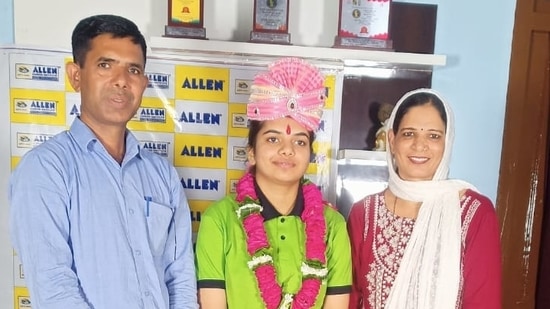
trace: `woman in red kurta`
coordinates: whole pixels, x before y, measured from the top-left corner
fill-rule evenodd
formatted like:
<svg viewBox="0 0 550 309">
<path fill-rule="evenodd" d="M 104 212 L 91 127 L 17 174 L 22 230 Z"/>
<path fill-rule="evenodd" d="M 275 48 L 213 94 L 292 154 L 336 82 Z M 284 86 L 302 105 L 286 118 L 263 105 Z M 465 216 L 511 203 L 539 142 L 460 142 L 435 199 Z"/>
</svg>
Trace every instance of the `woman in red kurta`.
<svg viewBox="0 0 550 309">
<path fill-rule="evenodd" d="M 352 248 L 353 274 L 353 286 L 349 308 L 389 308 L 393 309 L 416 308 L 422 309 L 471 308 L 495 309 L 500 307 L 500 248 L 497 218 L 492 202 L 466 182 L 447 179 L 448 165 L 454 132 L 452 113 L 448 105 L 433 90 L 419 89 L 406 94 L 397 104 L 388 123 L 388 143 L 387 155 L 390 172 L 389 186 L 385 191 L 369 196 L 354 204 L 349 215 L 348 226 Z"/>
</svg>

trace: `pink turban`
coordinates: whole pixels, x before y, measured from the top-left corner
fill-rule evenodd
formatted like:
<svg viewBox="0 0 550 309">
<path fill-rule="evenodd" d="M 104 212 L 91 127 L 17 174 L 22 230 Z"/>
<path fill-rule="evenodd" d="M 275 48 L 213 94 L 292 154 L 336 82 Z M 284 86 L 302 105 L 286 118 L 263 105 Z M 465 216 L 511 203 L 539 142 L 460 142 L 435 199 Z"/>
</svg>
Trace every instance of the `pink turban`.
<svg viewBox="0 0 550 309">
<path fill-rule="evenodd" d="M 252 85 L 247 112 L 248 120 L 257 120 L 259 121 L 270 120 L 286 117 L 291 117 L 307 129 L 313 131 L 318 129 L 326 96 L 326 91 L 324 85 L 324 77 L 321 73 L 318 68 L 299 58 L 283 58 L 269 65 L 268 71 L 257 75 Z"/>
</svg>

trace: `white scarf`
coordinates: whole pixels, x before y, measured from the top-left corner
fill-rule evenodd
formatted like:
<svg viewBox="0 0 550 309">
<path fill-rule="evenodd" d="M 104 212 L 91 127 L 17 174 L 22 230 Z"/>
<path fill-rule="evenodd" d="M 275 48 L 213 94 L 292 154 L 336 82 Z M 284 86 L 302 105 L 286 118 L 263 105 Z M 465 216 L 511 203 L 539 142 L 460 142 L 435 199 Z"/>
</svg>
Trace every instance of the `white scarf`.
<svg viewBox="0 0 550 309">
<path fill-rule="evenodd" d="M 474 189 L 472 185 L 464 181 L 448 179 L 449 165 L 454 135 L 453 113 L 450 107 L 440 95 L 431 89 L 417 89 L 406 94 L 401 98 L 394 108 L 387 124 L 388 133 L 392 128 L 396 112 L 404 100 L 417 93 L 431 93 L 440 98 L 444 105 L 447 116 L 445 147 L 442 159 L 431 181 L 404 181 L 397 175 L 389 145 L 386 152 L 389 169 L 389 188 L 398 198 L 422 203 L 410 238 L 405 250 L 398 272 L 391 291 L 386 303 L 385 309 L 448 309 L 455 308 L 457 301 L 460 282 L 461 244 L 461 222 L 460 191 L 467 188 Z"/>
</svg>

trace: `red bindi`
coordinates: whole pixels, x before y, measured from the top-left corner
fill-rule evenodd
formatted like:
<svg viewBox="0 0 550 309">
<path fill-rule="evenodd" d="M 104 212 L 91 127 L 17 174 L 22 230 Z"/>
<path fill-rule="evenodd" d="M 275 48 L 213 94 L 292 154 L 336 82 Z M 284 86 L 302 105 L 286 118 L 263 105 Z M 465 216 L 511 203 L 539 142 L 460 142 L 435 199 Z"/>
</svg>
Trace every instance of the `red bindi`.
<svg viewBox="0 0 550 309">
<path fill-rule="evenodd" d="M 291 133 L 291 129 L 290 125 L 287 125 L 286 132 L 287 135 L 290 135 Z"/>
</svg>

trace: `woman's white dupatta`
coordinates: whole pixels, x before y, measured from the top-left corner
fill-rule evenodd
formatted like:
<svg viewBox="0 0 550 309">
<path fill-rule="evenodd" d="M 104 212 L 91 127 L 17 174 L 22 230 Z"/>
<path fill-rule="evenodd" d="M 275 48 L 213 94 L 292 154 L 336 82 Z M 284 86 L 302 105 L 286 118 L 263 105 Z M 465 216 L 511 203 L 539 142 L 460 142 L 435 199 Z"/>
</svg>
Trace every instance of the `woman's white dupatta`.
<svg viewBox="0 0 550 309">
<path fill-rule="evenodd" d="M 445 147 L 442 159 L 431 181 L 404 181 L 397 174 L 389 146 L 386 151 L 389 170 L 389 188 L 398 198 L 422 203 L 410 238 L 405 250 L 396 278 L 386 302 L 385 309 L 450 309 L 456 307 L 461 277 L 461 222 L 460 191 L 467 188 L 474 189 L 472 185 L 464 181 L 448 179 L 449 164 L 454 136 L 454 117 L 452 111 L 447 103 L 438 93 L 430 89 L 417 89 L 406 94 L 401 98 L 394 108 L 387 124 L 387 131 L 391 130 L 396 112 L 404 100 L 417 93 L 431 93 L 440 98 L 444 105 L 447 116 Z"/>
</svg>

